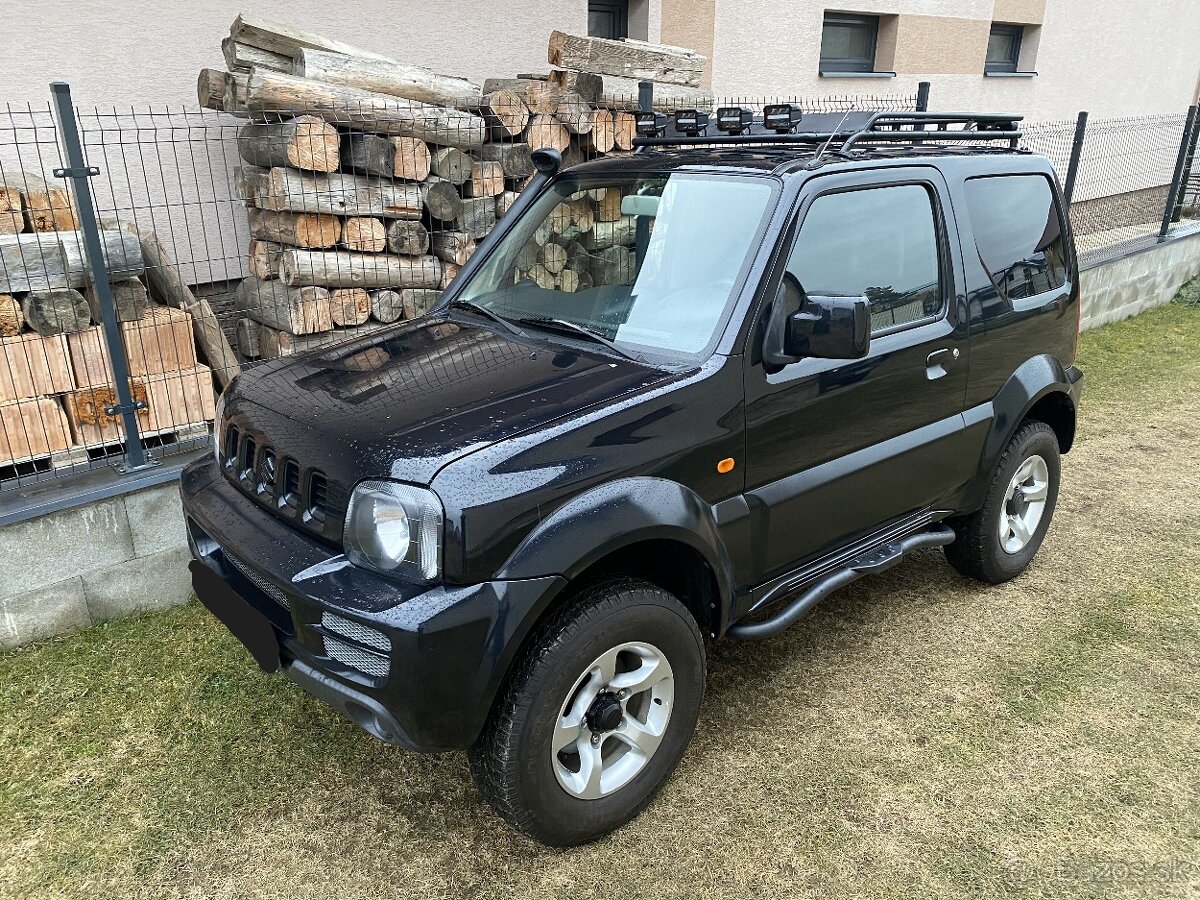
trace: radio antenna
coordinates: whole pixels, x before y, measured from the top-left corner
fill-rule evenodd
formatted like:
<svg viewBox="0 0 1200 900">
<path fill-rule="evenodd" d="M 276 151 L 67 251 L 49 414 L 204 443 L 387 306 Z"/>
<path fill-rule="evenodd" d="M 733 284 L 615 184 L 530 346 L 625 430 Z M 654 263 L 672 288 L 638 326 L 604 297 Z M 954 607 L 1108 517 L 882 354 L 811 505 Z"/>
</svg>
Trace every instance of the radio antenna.
<svg viewBox="0 0 1200 900">
<path fill-rule="evenodd" d="M 857 111 L 857 103 L 852 103 L 845 111 L 840 121 L 824 143 L 819 149 L 813 160 L 804 167 L 807 169 L 816 168 L 835 137 L 839 134 L 843 125 L 852 111 Z"/>
</svg>

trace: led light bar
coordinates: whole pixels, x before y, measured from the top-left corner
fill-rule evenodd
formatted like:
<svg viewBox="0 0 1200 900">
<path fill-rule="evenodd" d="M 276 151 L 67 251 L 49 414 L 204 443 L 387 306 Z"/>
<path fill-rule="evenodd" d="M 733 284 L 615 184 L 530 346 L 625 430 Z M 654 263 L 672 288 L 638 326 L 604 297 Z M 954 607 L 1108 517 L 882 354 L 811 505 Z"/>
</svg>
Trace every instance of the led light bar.
<svg viewBox="0 0 1200 900">
<path fill-rule="evenodd" d="M 748 131 L 753 123 L 753 114 L 751 110 L 745 107 L 720 107 L 717 111 L 717 129 L 728 134 L 738 135 Z"/>
<path fill-rule="evenodd" d="M 675 112 L 674 121 L 676 131 L 686 136 L 696 137 L 707 133 L 709 122 L 709 114 L 695 109 L 680 109 Z"/>
<path fill-rule="evenodd" d="M 636 112 L 636 135 L 643 137 L 651 137 L 664 136 L 667 122 L 665 114 L 653 112 Z"/>
<path fill-rule="evenodd" d="M 780 134 L 788 133 L 794 130 L 801 120 L 801 111 L 797 108 L 790 104 L 774 104 L 764 106 L 763 112 L 764 126 L 768 129 Z"/>
</svg>

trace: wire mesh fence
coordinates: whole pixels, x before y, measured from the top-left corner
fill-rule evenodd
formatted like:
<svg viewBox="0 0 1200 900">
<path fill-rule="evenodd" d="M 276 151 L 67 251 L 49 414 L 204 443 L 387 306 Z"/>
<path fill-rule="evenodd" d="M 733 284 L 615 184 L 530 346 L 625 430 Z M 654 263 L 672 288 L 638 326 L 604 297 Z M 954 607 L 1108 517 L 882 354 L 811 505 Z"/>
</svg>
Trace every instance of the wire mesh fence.
<svg viewBox="0 0 1200 900">
<path fill-rule="evenodd" d="M 0 491 L 110 465 L 127 465 L 136 447 L 148 450 L 149 465 L 175 452 L 208 446 L 218 391 L 247 366 L 327 346 L 352 374 L 335 385 L 367 400 L 383 379 L 415 376 L 392 370 L 387 352 L 341 343 L 394 325 L 413 340 L 440 341 L 452 327 L 422 319 L 499 219 L 510 212 L 534 173 L 532 148 L 557 148 L 567 166 L 633 151 L 639 98 L 607 96 L 602 103 L 541 113 L 537 96 L 499 92 L 483 107 L 461 111 L 398 100 L 325 109 L 311 98 L 296 98 L 284 108 L 229 114 L 185 107 L 97 107 L 70 111 L 90 174 L 72 173 L 64 158 L 60 111 L 50 106 L 7 106 L 0 124 Z M 1083 249 L 1113 252 L 1157 228 L 1183 126 L 1182 115 L 1090 123 L 1071 214 Z M 566 196 L 530 237 L 507 274 L 565 297 L 632 279 L 635 236 L 619 190 L 593 189 Z M 767 104 L 791 103 L 824 129 L 857 110 L 908 111 L 923 105 L 924 97 L 898 94 L 808 98 L 724 98 L 713 105 L 744 107 L 760 119 Z M 1075 122 L 1028 125 L 1024 146 L 1049 156 L 1063 177 L 1070 162 Z M 483 354 L 477 372 L 427 372 L 431 389 L 447 378 L 486 377 L 497 362 Z M 94 224 L 105 270 L 101 291 L 84 237 Z M 83 220 L 69 184 L 83 181 L 95 208 L 94 222 Z M 684 107 L 669 96 L 656 98 L 653 108 L 672 117 Z"/>
<path fill-rule="evenodd" d="M 1186 114 L 1088 120 L 1084 135 L 1070 211 L 1071 220 L 1080 257 L 1090 264 L 1111 259 L 1157 237 L 1187 119 Z M 1036 123 L 1025 128 L 1024 146 L 1051 159 L 1061 179 L 1065 179 L 1070 160 L 1076 121 Z"/>
</svg>

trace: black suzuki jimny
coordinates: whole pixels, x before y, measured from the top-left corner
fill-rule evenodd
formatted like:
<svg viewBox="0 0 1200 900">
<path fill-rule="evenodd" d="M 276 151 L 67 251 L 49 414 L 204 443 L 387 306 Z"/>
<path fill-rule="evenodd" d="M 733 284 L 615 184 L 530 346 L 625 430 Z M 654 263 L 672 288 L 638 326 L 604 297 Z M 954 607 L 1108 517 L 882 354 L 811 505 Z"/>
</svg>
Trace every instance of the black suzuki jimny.
<svg viewBox="0 0 1200 900">
<path fill-rule="evenodd" d="M 1072 446 L 1083 374 L 1075 367 L 1080 301 L 1075 250 L 1056 177 L 1047 159 L 1016 149 L 1016 116 L 872 113 L 851 126 L 812 130 L 788 115 L 776 132 L 757 119 L 742 134 L 664 133 L 659 116 L 639 116 L 639 151 L 562 170 L 556 151 L 534 152 L 538 173 L 429 314 L 349 342 L 247 371 L 223 393 L 214 457 L 192 464 L 181 479 L 196 593 L 269 671 L 278 670 L 381 740 L 416 751 L 466 750 L 478 789 L 510 824 L 548 845 L 578 845 L 624 824 L 646 806 L 680 761 L 696 725 L 706 682 L 706 638 L 763 638 L 780 632 L 839 586 L 890 567 L 915 548 L 940 546 L 959 573 L 992 584 L 1020 575 L 1043 541 L 1056 504 L 1061 456 Z"/>
</svg>

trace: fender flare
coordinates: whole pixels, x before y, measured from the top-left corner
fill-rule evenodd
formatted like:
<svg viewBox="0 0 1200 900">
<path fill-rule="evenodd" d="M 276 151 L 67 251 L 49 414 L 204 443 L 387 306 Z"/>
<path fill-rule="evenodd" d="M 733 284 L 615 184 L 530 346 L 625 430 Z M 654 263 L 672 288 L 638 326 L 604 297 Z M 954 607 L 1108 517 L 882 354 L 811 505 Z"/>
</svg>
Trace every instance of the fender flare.
<svg viewBox="0 0 1200 900">
<path fill-rule="evenodd" d="M 727 622 L 735 591 L 730 560 L 711 506 L 692 490 L 676 482 L 661 478 L 636 476 L 605 483 L 571 498 L 544 519 L 525 537 L 496 575 L 497 579 L 520 579 L 559 574 L 570 582 L 599 560 L 617 550 L 648 540 L 674 540 L 697 551 L 715 575 L 719 597 L 714 630 L 721 634 Z"/>
<path fill-rule="evenodd" d="M 980 505 L 1000 456 L 1031 409 L 1041 400 L 1051 394 L 1061 394 L 1070 402 L 1073 412 L 1076 408 L 1074 384 L 1060 360 L 1048 354 L 1030 357 L 1009 377 L 986 408 L 991 408 L 990 426 L 984 442 L 973 499 L 975 506 Z"/>
</svg>

